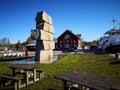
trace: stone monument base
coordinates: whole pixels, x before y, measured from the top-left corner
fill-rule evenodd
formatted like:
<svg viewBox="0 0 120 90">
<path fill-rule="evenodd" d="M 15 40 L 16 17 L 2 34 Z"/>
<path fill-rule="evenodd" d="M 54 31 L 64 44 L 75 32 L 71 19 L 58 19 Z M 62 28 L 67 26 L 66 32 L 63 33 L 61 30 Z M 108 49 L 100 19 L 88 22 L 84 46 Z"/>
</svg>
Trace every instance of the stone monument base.
<svg viewBox="0 0 120 90">
<path fill-rule="evenodd" d="M 48 63 L 52 62 L 53 54 L 53 50 L 36 50 L 35 60 L 36 59 L 35 61 L 39 62 L 38 61 L 40 62 L 38 63 L 47 63 L 48 61 Z"/>
</svg>

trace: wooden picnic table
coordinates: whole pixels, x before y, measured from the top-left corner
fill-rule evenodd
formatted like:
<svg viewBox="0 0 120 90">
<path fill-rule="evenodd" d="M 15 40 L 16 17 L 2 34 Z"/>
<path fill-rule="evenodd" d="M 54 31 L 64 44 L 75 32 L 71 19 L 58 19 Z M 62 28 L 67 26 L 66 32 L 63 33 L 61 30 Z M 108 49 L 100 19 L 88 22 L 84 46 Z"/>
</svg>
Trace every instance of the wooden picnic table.
<svg viewBox="0 0 120 90">
<path fill-rule="evenodd" d="M 101 90 L 120 90 L 120 85 L 117 85 L 119 84 L 115 81 L 117 80 L 110 79 L 95 75 L 87 74 L 88 73 L 83 73 L 75 71 L 71 71 L 73 72 L 68 72 L 60 75 L 55 77 L 57 77 L 57 78 L 62 80 L 63 81 L 64 89 L 65 90 L 67 90 L 67 82 L 71 82 L 72 83 L 81 85 L 90 89 Z"/>
<path fill-rule="evenodd" d="M 16 65 L 8 67 L 12 69 L 12 73 L 14 77 L 18 72 L 16 71 L 19 70 L 21 71 L 19 72 L 24 71 L 25 73 L 26 78 L 25 76 L 26 81 L 26 85 L 29 85 L 31 83 L 36 82 L 36 67 L 35 66 L 25 65 Z M 30 79 L 30 74 L 31 70 L 33 73 L 33 79 L 34 80 L 30 81 L 29 77 Z"/>
<path fill-rule="evenodd" d="M 36 68 L 36 66 L 26 65 L 21 65 L 17 64 L 19 65 L 14 65 L 9 67 L 12 71 L 12 75 L 10 74 L 0 74 L 0 88 L 1 86 L 5 86 L 9 84 L 10 84 L 9 82 L 10 80 L 12 85 L 13 83 L 14 85 L 14 89 L 17 90 L 22 87 L 29 85 L 31 83 L 35 82 L 44 78 L 44 70 L 39 68 Z M 38 76 L 36 76 L 37 73 Z"/>
</svg>

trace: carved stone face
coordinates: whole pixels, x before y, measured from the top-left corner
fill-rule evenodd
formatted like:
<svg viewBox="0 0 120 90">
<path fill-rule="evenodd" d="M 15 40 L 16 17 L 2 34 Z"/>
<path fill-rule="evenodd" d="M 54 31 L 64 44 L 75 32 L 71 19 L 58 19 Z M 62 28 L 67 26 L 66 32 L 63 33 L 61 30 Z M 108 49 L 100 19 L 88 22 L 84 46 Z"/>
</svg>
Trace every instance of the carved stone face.
<svg viewBox="0 0 120 90">
<path fill-rule="evenodd" d="M 34 40 L 38 40 L 39 38 L 39 30 L 31 30 L 31 38 Z"/>
</svg>

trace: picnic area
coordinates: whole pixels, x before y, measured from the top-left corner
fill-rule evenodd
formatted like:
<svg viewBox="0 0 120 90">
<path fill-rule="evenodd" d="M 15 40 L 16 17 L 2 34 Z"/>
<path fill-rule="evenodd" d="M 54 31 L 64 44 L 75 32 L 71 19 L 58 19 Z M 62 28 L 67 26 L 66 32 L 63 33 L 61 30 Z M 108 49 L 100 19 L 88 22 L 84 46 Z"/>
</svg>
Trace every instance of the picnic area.
<svg viewBox="0 0 120 90">
<path fill-rule="evenodd" d="M 96 75 L 102 77 L 115 80 L 119 86 L 120 82 L 120 64 L 119 62 L 115 60 L 115 58 L 107 54 L 70 54 L 72 55 L 68 54 L 62 58 L 52 63 L 48 64 L 31 64 L 29 65 L 30 67 L 33 66 L 36 68 L 43 69 L 44 71 L 44 78 L 34 82 L 27 85 L 19 89 L 22 90 L 55 90 L 64 90 L 63 83 L 62 81 L 56 78 L 56 76 L 58 76 L 67 72 L 70 72 L 75 71 L 92 75 Z M 0 61 L 0 74 L 6 73 L 4 74 L 10 74 L 14 72 L 11 69 L 13 65 L 8 61 L 2 61 L 4 60 Z M 1 87 L 0 86 L 0 90 L 5 90 L 7 89 L 12 90 L 14 89 L 14 85 L 7 85 L 9 86 Z M 71 86 L 71 83 L 68 83 L 68 86 Z M 36 77 L 39 77 L 38 73 L 37 75 L 36 73 Z M 33 80 L 34 81 L 34 77 Z M 36 78 L 35 80 L 37 80 Z"/>
</svg>

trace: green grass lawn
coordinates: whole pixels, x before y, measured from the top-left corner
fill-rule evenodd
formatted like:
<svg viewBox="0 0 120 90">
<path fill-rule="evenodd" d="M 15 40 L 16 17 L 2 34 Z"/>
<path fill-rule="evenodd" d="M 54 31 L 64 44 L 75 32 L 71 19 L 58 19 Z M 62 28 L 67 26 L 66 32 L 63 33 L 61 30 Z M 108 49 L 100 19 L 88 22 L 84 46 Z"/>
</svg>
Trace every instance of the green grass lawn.
<svg viewBox="0 0 120 90">
<path fill-rule="evenodd" d="M 67 55 L 64 57 L 50 64 L 35 64 L 36 66 L 40 68 L 45 69 L 45 78 L 42 80 L 20 89 L 21 90 L 62 90 L 62 84 L 61 80 L 56 79 L 55 76 L 66 72 L 72 71 L 76 71 L 83 72 L 91 74 L 98 75 L 109 78 L 115 79 L 120 81 L 120 63 L 110 64 L 115 61 L 114 58 L 106 54 L 87 54 L 85 55 Z M 11 73 L 11 70 L 8 68 L 7 67 L 12 65 L 8 62 L 2 62 L 4 61 L 0 62 L 0 74 L 5 73 Z M 9 87 L 4 87 L 9 89 L 11 88 Z"/>
</svg>

